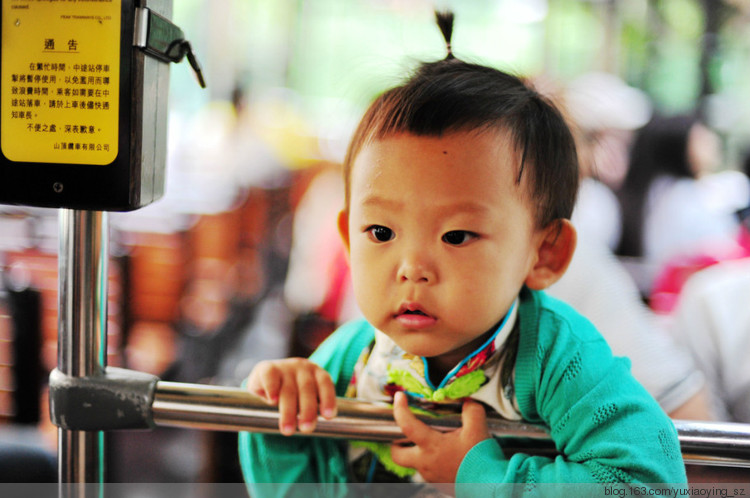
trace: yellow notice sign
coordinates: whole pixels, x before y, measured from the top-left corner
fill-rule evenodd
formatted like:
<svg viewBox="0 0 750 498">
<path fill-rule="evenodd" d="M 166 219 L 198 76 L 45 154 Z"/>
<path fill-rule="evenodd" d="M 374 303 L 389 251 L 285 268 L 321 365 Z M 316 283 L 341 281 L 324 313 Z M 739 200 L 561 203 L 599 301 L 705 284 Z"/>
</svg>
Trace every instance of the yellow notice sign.
<svg viewBox="0 0 750 498">
<path fill-rule="evenodd" d="M 2 22 L 0 120 L 0 146 L 5 157 L 13 161 L 28 162 L 105 165 L 113 162 L 118 152 L 119 89 L 121 19 L 121 0 L 2 0 Z"/>
</svg>

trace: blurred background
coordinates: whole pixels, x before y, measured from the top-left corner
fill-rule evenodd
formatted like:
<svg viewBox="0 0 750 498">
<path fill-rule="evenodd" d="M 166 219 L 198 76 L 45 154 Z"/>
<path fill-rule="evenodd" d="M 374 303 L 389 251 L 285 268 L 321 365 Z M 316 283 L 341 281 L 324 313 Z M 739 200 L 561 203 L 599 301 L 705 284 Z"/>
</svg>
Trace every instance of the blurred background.
<svg viewBox="0 0 750 498">
<path fill-rule="evenodd" d="M 352 130 L 372 97 L 400 81 L 421 61 L 444 58 L 445 46 L 433 16 L 434 8 L 450 8 L 457 14 L 452 46 L 457 57 L 517 73 L 558 104 L 569 119 L 579 142 L 584 184 L 574 220 L 586 245 L 601 246 L 625 274 L 626 286 L 634 286 L 649 325 L 665 333 L 690 370 L 710 369 L 694 356 L 682 331 L 675 331 L 683 287 L 695 272 L 749 256 L 746 209 L 750 204 L 746 163 L 750 142 L 750 1 L 740 0 L 246 0 L 175 0 L 173 21 L 185 31 L 202 65 L 209 88 L 201 90 L 187 64 L 172 66 L 166 195 L 141 211 L 111 214 L 108 364 L 155 373 L 163 380 L 239 385 L 259 359 L 308 354 L 338 323 L 357 314 L 347 286 L 348 270 L 338 242 L 334 218 L 341 205 L 340 165 Z M 56 364 L 57 314 L 57 211 L 0 205 L 0 442 L 34 447 L 54 461 L 56 430 L 47 419 L 46 376 Z M 159 429 L 151 432 L 108 434 L 108 482 L 240 482 L 235 434 Z M 686 123 L 675 152 L 667 158 L 654 143 L 677 116 Z M 695 386 L 711 388 L 711 373 L 687 374 Z M 730 406 L 715 417 L 748 422 Z M 657 167 L 676 155 L 688 156 L 671 170 Z M 648 221 L 660 198 L 671 203 Z M 750 405 L 741 391 L 738 403 Z M 642 166 L 652 173 L 637 176 Z"/>
</svg>

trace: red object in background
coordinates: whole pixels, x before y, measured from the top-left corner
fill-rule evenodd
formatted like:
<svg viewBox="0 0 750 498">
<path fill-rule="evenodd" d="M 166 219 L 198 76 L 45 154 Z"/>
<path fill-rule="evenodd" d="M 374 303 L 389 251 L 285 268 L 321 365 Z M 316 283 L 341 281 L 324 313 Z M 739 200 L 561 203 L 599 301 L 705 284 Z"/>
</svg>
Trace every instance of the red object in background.
<svg viewBox="0 0 750 498">
<path fill-rule="evenodd" d="M 677 305 L 680 293 L 687 280 L 696 272 L 723 261 L 750 257 L 750 229 L 744 225 L 736 239 L 737 244 L 729 250 L 725 248 L 710 249 L 705 252 L 692 255 L 678 257 L 670 261 L 660 272 L 655 279 L 649 299 L 649 306 L 658 313 L 667 314 L 671 313 Z M 748 219 L 743 217 L 743 224 L 748 224 Z"/>
</svg>

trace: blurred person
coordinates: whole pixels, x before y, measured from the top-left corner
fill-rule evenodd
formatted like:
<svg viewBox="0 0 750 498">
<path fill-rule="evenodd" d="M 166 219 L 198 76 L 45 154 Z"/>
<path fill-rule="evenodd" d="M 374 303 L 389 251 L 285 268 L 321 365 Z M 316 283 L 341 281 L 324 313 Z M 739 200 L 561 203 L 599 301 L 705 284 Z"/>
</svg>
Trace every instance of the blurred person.
<svg viewBox="0 0 750 498">
<path fill-rule="evenodd" d="M 626 173 L 630 147 L 634 131 L 646 124 L 652 115 L 651 102 L 643 92 L 628 85 L 614 74 L 593 72 L 578 77 L 568 85 L 563 96 L 567 114 L 575 126 L 581 176 L 581 183 L 572 220 L 579 234 L 577 249 L 566 274 L 547 290 L 550 294 L 570 304 L 593 322 L 605 337 L 615 353 L 630 358 L 632 372 L 673 418 L 705 419 L 709 418 L 703 379 L 689 354 L 672 339 L 642 301 L 639 289 L 629 273 L 613 253 L 621 237 L 621 215 L 619 202 L 611 187 L 620 185 Z"/>
<path fill-rule="evenodd" d="M 673 335 L 686 345 L 706 378 L 713 418 L 723 421 L 750 423 L 750 364 L 747 360 L 750 345 L 750 258 L 722 262 L 693 274 L 683 288 L 674 316 Z"/>
<path fill-rule="evenodd" d="M 608 248 L 596 240 L 588 240 L 583 234 L 579 239 L 571 264 L 560 280 L 546 290 L 549 294 L 568 303 L 593 323 L 606 339 L 615 355 L 629 357 L 633 374 L 655 398 L 665 412 L 675 419 L 709 420 L 713 416 L 709 408 L 705 379 L 687 349 L 672 337 L 666 328 L 643 302 L 639 290 L 630 275 Z"/>
<path fill-rule="evenodd" d="M 613 252 L 621 236 L 621 220 L 620 205 L 612 189 L 621 183 L 627 168 L 628 152 L 634 130 L 641 127 L 649 120 L 652 110 L 648 97 L 641 91 L 628 85 L 615 75 L 606 73 L 594 72 L 582 75 L 571 82 L 562 94 L 562 101 L 573 126 L 579 158 L 581 181 L 577 200 L 572 220 L 579 234 L 590 240 L 599 239 Z"/>
<path fill-rule="evenodd" d="M 229 162 L 232 170 L 233 181 L 244 189 L 251 187 L 273 188 L 289 183 L 289 169 L 293 166 L 283 160 L 274 150 L 269 140 L 263 137 L 256 122 L 258 110 L 254 108 L 259 104 L 252 99 L 248 90 L 249 84 L 242 85 L 238 83 L 234 86 L 231 95 L 231 107 L 233 111 L 233 119 L 227 136 L 226 149 L 228 155 L 225 159 Z"/>
<path fill-rule="evenodd" d="M 648 122 L 652 112 L 651 103 L 643 92 L 626 84 L 617 75 L 595 72 L 583 75 L 568 85 L 562 97 L 568 117 L 573 124 L 579 157 L 581 182 L 572 220 L 578 233 L 578 244 L 569 268 L 559 281 L 547 289 L 548 293 L 570 304 L 593 323 L 606 339 L 615 355 L 629 357 L 633 374 L 649 391 L 671 417 L 681 419 L 710 419 L 704 379 L 687 351 L 673 340 L 659 320 L 643 302 L 638 288 L 631 275 L 613 253 L 620 239 L 621 217 L 619 203 L 610 185 L 620 185 L 626 172 L 630 145 L 634 131 Z"/>
<path fill-rule="evenodd" d="M 357 315 L 354 306 L 346 296 L 350 294 L 349 289 L 343 288 L 339 291 L 332 289 L 340 279 L 339 275 L 341 262 L 346 263 L 335 220 L 343 204 L 344 190 L 340 165 L 331 164 L 323 167 L 310 182 L 295 210 L 292 226 L 292 247 L 290 253 L 289 268 L 284 286 L 284 297 L 291 310 L 297 314 L 305 314 L 315 311 L 321 314 L 325 319 L 340 323 Z M 337 300 L 328 304 L 327 300 Z M 329 295 L 333 291 L 335 296 Z"/>
<path fill-rule="evenodd" d="M 739 226 L 732 209 L 716 204 L 712 174 L 721 163 L 720 138 L 693 115 L 678 115 L 669 117 L 657 116 L 639 131 L 631 150 L 629 167 L 622 186 L 617 193 L 622 207 L 623 225 L 622 236 L 616 252 L 620 256 L 637 258 L 643 263 L 646 292 L 650 291 L 657 273 L 671 258 L 709 249 L 713 252 L 730 252 L 736 249 L 736 237 Z"/>
<path fill-rule="evenodd" d="M 337 164 L 323 164 L 308 185 L 295 210 L 292 225 L 292 237 L 288 271 L 283 289 L 284 300 L 295 317 L 293 333 L 292 355 L 306 357 L 334 330 L 342 323 L 359 316 L 352 294 L 348 264 L 335 222 L 338 213 L 343 205 L 344 191 L 341 166 Z"/>
</svg>

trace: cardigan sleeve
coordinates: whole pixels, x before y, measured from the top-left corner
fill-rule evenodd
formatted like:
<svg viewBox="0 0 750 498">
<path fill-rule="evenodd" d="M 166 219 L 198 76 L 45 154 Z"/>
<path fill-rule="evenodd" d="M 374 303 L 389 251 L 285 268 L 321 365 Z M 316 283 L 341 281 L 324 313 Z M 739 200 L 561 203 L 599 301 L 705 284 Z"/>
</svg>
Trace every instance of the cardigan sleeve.
<svg viewBox="0 0 750 498">
<path fill-rule="evenodd" d="M 676 431 L 671 421 L 654 400 L 629 372 L 629 360 L 613 357 L 607 344 L 588 321 L 558 302 L 543 302 L 532 312 L 521 316 L 522 336 L 516 368 L 516 388 L 520 410 L 526 421 L 546 424 L 559 455 L 554 458 L 528 455 L 520 453 L 507 457 L 496 440 L 487 440 L 477 445 L 468 453 L 459 470 L 457 481 L 472 483 L 653 483 L 685 484 L 686 477 Z"/>
<path fill-rule="evenodd" d="M 347 468 L 347 441 L 305 436 L 284 436 L 242 432 L 239 436 L 239 448 L 241 468 L 251 496 L 290 496 L 294 497 L 325 496 L 337 496 L 346 494 Z M 343 326 L 331 335 L 313 354 L 310 359 L 328 371 L 335 383 L 337 396 L 343 396 L 352 374 L 354 366 L 361 352 L 373 339 L 373 331 L 365 322 L 357 321 Z M 306 485 L 302 483 L 319 483 L 315 486 Z"/>
</svg>

